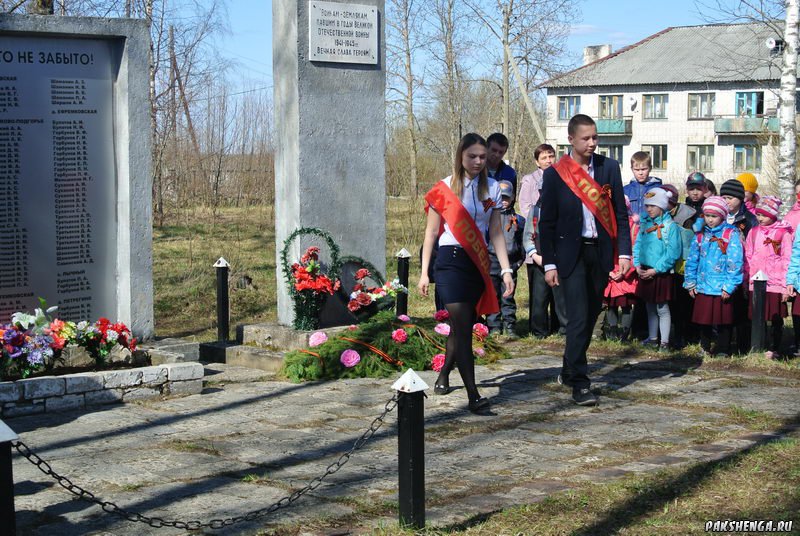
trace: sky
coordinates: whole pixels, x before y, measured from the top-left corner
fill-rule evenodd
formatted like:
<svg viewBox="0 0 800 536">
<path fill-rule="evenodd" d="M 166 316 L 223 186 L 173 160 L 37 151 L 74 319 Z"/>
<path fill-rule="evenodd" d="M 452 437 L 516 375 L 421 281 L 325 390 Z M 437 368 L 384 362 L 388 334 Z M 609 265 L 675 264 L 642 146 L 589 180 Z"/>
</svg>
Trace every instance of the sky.
<svg viewBox="0 0 800 536">
<path fill-rule="evenodd" d="M 610 43 L 615 51 L 671 26 L 698 25 L 706 22 L 695 5 L 695 0 L 675 0 L 655 2 L 647 2 L 640 0 L 584 0 L 581 5 L 581 20 L 574 25 L 568 43 L 572 58 L 577 64 L 582 56 L 583 46 Z M 228 4 L 230 32 L 220 40 L 218 50 L 223 56 L 230 59 L 240 85 L 261 86 L 266 87 L 272 85 L 272 0 L 231 0 Z M 351 0 L 353 4 L 359 0 Z"/>
</svg>

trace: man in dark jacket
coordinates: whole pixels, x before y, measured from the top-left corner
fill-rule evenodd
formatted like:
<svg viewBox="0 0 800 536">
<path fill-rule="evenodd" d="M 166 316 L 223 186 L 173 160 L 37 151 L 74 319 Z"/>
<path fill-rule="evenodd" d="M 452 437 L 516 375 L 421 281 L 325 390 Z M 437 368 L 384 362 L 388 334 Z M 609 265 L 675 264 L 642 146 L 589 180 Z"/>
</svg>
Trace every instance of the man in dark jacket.
<svg viewBox="0 0 800 536">
<path fill-rule="evenodd" d="M 509 147 L 509 140 L 503 133 L 493 133 L 486 139 L 488 147 L 486 163 L 487 171 L 489 178 L 494 178 L 497 182 L 505 180 L 511 183 L 513 187 L 514 197 L 516 196 L 517 186 L 517 173 L 513 167 L 505 163 L 504 159 Z"/>
<path fill-rule="evenodd" d="M 597 398 L 591 393 L 586 353 L 590 343 L 593 328 L 602 306 L 602 297 L 611 271 L 617 261 L 622 272 L 627 272 L 631 265 L 631 241 L 619 163 L 595 153 L 598 143 L 596 123 L 588 116 L 579 113 L 568 122 L 568 139 L 571 145 L 571 155 L 544 171 L 541 199 L 540 241 L 546 280 L 550 286 L 562 285 L 567 309 L 566 342 L 560 379 L 563 384 L 572 387 L 573 400 L 579 405 L 588 406 L 597 405 Z M 616 237 L 612 236 L 608 229 L 616 227 Z"/>
<path fill-rule="evenodd" d="M 514 211 L 514 187 L 511 182 L 503 180 L 499 182 L 502 201 L 501 220 L 510 265 L 512 270 L 512 276 L 516 289 L 517 273 L 524 259 L 523 234 L 526 219 Z M 511 338 L 516 338 L 515 329 L 517 308 L 513 292 L 509 297 L 503 296 L 505 289 L 502 279 L 500 263 L 495 253 L 493 246 L 487 235 L 490 264 L 490 274 L 500 305 L 500 312 L 488 315 L 487 324 L 492 334 L 498 334 L 503 333 Z"/>
</svg>

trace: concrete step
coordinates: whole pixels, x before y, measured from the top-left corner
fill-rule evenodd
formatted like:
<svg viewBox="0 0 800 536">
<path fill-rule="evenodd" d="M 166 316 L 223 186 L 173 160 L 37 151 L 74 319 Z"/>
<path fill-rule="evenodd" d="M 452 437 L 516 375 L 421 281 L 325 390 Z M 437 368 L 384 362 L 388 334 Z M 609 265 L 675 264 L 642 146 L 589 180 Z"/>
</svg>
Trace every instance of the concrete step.
<svg viewBox="0 0 800 536">
<path fill-rule="evenodd" d="M 251 346 L 241 345 L 227 348 L 225 362 L 227 365 L 231 365 L 256 369 L 274 373 L 279 371 L 283 364 L 283 352 L 279 352 L 267 349 Z"/>
<path fill-rule="evenodd" d="M 241 343 L 247 345 L 253 345 L 260 348 L 264 348 L 282 352 L 308 348 L 309 337 L 315 331 L 299 331 L 286 326 L 270 323 L 254 324 L 241 326 Z M 321 329 L 329 336 L 347 330 L 346 326 Z"/>
</svg>

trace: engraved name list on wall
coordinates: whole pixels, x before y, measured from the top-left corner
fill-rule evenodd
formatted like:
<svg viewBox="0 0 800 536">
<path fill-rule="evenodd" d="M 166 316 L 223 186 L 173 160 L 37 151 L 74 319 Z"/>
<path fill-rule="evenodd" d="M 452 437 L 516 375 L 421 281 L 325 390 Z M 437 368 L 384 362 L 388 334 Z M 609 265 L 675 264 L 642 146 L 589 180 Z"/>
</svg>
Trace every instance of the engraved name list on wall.
<svg viewBox="0 0 800 536">
<path fill-rule="evenodd" d="M 59 306 L 59 317 L 71 320 L 91 320 L 101 316 L 114 317 L 116 312 L 115 270 L 116 262 L 116 174 L 114 165 L 112 100 L 113 96 L 113 58 L 108 41 L 86 39 L 9 37 L 0 35 L 0 187 L 0 206 L 5 232 L 0 238 L 0 323 L 8 321 L 12 312 L 37 307 L 39 297 Z"/>
</svg>

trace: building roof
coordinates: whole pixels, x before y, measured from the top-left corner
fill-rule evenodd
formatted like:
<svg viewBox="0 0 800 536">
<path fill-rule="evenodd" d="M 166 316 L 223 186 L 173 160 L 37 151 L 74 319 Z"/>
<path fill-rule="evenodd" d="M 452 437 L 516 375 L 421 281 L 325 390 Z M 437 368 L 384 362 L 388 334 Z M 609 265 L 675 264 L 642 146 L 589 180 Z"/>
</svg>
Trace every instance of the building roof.
<svg viewBox="0 0 800 536">
<path fill-rule="evenodd" d="M 765 43 L 770 36 L 780 40 L 783 23 L 718 24 L 695 26 L 670 27 L 594 62 L 553 78 L 542 85 L 546 88 L 561 88 L 675 83 L 689 83 L 779 80 L 780 76 L 781 54 L 773 55 Z"/>
</svg>

